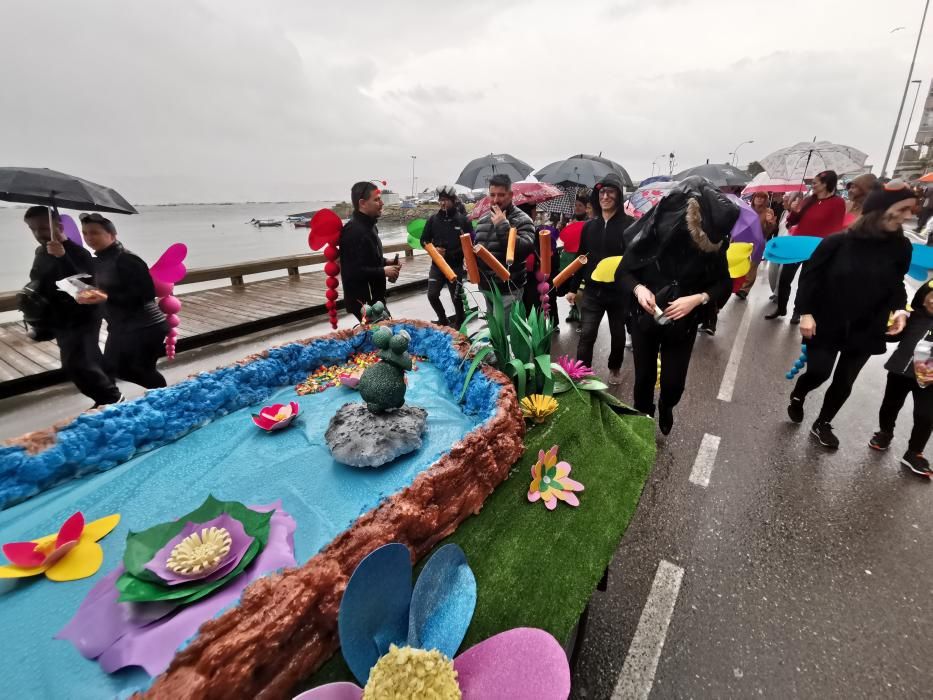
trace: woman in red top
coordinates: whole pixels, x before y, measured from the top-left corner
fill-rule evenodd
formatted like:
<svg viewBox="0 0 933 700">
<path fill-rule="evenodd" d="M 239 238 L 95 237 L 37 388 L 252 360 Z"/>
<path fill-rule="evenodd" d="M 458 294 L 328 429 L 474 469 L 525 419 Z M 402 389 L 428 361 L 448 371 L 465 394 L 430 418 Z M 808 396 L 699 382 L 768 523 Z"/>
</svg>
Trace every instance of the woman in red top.
<svg viewBox="0 0 933 700">
<path fill-rule="evenodd" d="M 836 194 L 838 179 L 836 171 L 828 170 L 817 174 L 813 180 L 811 195 L 798 204 L 797 208 L 789 214 L 787 224 L 791 235 L 825 237 L 843 230 L 846 208 L 844 200 Z M 791 287 L 801 263 L 783 265 L 779 280 L 776 310 L 764 317 L 769 320 L 786 316 Z M 791 320 L 792 325 L 799 323 L 799 315 L 795 310 Z"/>
</svg>

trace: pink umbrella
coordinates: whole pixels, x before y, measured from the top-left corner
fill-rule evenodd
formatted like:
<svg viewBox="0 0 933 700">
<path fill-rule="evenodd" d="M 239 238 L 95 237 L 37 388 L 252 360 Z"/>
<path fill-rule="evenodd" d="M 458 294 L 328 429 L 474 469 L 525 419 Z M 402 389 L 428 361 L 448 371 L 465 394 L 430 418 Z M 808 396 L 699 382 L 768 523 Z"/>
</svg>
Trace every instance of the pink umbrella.
<svg viewBox="0 0 933 700">
<path fill-rule="evenodd" d="M 553 185 L 541 182 L 518 182 L 512 184 L 513 204 L 518 206 L 530 203 L 536 204 L 562 196 L 563 192 Z M 488 196 L 482 199 L 474 208 L 470 216 L 474 220 L 478 219 L 491 209 L 491 203 Z"/>
<path fill-rule="evenodd" d="M 801 192 L 806 190 L 805 184 L 800 181 L 794 181 L 772 177 L 765 172 L 762 172 L 755 176 L 742 192 L 743 196 L 759 192 L 774 192 L 778 193 L 797 192 Z"/>
</svg>

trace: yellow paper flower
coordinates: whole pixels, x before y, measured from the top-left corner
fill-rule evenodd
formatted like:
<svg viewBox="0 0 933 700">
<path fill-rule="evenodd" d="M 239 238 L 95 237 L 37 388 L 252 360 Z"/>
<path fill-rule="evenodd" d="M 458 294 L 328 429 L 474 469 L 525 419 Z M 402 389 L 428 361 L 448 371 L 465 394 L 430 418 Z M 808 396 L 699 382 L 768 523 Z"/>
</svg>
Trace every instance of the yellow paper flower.
<svg viewBox="0 0 933 700">
<path fill-rule="evenodd" d="M 65 521 L 58 533 L 27 542 L 16 542 L 3 545 L 3 552 L 12 564 L 0 567 L 0 579 L 28 577 L 44 573 L 51 581 L 69 581 L 89 577 L 98 571 L 103 561 L 103 551 L 97 542 L 113 530 L 120 520 L 120 514 L 109 515 L 85 525 L 82 513 L 78 512 Z"/>
<path fill-rule="evenodd" d="M 522 398 L 520 406 L 524 417 L 530 419 L 539 424 L 544 422 L 545 419 L 556 411 L 558 407 L 558 401 L 551 396 L 547 396 L 539 394 L 535 394 Z"/>
</svg>

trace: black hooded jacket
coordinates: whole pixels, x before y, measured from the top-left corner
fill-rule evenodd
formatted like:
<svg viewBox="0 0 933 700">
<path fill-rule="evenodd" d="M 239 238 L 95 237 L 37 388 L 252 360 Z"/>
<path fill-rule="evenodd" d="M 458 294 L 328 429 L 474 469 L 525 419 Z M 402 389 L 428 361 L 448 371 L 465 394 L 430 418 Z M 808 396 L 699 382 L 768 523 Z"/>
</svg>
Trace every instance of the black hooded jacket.
<svg viewBox="0 0 933 700">
<path fill-rule="evenodd" d="M 156 305 L 154 285 L 147 264 L 140 258 L 124 248 L 120 241 L 115 241 L 111 246 L 97 253 L 94 269 L 94 280 L 96 287 L 107 293 L 107 300 L 104 306 L 104 315 L 108 324 L 108 333 L 125 333 L 165 323 L 165 316 Z"/>
<path fill-rule="evenodd" d="M 915 348 L 921 340 L 933 340 L 933 317 L 924 309 L 924 302 L 927 296 L 933 292 L 929 284 L 924 284 L 919 289 L 911 302 L 912 310 L 907 320 L 904 330 L 896 336 L 888 336 L 888 342 L 895 341 L 899 343 L 897 347 L 885 364 L 885 368 L 890 372 L 913 378 L 915 377 L 913 358 Z"/>
<path fill-rule="evenodd" d="M 383 246 L 376 225 L 377 220 L 358 211 L 354 211 L 350 219 L 343 227 L 340 237 L 340 255 L 341 275 L 345 299 L 367 303 L 386 300 L 386 278 L 384 268 L 389 264 L 384 257 Z"/>
<path fill-rule="evenodd" d="M 53 330 L 67 329 L 99 321 L 101 314 L 101 309 L 94 305 L 80 305 L 68 294 L 59 290 L 56 285 L 57 281 L 82 273 L 93 275 L 94 262 L 90 252 L 67 239 L 63 244 L 65 255 L 57 258 L 48 253 L 45 246 L 37 247 L 29 277 L 37 291 L 49 304 L 48 316 L 42 320 L 44 325 Z"/>
<path fill-rule="evenodd" d="M 634 220 L 624 213 L 622 208 L 624 191 L 621 178 L 616 173 L 610 173 L 601 180 L 597 187 L 597 191 L 603 187 L 613 187 L 619 192 L 618 209 L 607 222 L 600 212 L 594 219 L 585 223 L 582 230 L 578 255 L 587 255 L 587 263 L 573 278 L 567 291 L 576 292 L 584 281 L 588 290 L 603 290 L 607 292 L 616 292 L 627 302 L 629 297 L 622 289 L 618 275 L 615 282 L 597 282 L 592 280 L 591 275 L 602 260 L 609 257 L 621 256 L 625 253 L 624 232 Z"/>
<path fill-rule="evenodd" d="M 449 265 L 456 270 L 462 269 L 464 256 L 460 236 L 464 233 L 471 233 L 473 229 L 466 215 L 456 210 L 440 210 L 427 220 L 421 238 L 421 244 L 430 243 L 437 247 L 445 249 L 444 258 Z"/>
</svg>

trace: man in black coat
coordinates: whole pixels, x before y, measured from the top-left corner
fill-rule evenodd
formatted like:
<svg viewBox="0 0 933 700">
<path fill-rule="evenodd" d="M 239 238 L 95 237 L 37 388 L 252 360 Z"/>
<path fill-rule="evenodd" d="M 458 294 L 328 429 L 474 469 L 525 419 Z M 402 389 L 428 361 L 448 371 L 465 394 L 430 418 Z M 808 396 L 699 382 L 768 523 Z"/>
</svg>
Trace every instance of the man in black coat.
<svg viewBox="0 0 933 700">
<path fill-rule="evenodd" d="M 371 182 L 357 182 L 351 189 L 353 212 L 350 219 L 343 227 L 340 237 L 340 260 L 345 309 L 362 321 L 362 305 L 371 305 L 377 301 L 386 302 L 386 280 L 393 283 L 397 280 L 400 269 L 397 255 L 392 263 L 384 257 L 383 248 L 376 225 L 383 208 L 380 190 Z"/>
<path fill-rule="evenodd" d="M 592 274 L 604 259 L 618 257 L 620 262 L 625 248 L 622 232 L 634 221 L 622 211 L 623 185 L 621 178 L 615 173 L 609 173 L 596 187 L 600 211 L 599 215 L 585 224 L 582 230 L 578 255 L 587 255 L 587 264 L 573 277 L 567 299 L 572 305 L 576 303 L 576 293 L 584 279 L 587 286 L 581 303 L 582 325 L 576 358 L 588 366 L 592 366 L 594 347 L 604 312 L 608 315 L 610 335 L 610 352 L 608 360 L 609 383 L 615 385 L 621 383 L 621 367 L 625 350 L 626 330 L 625 325 L 630 312 L 630 295 L 624 291 L 614 272 L 610 276 L 613 281 L 597 281 L 592 278 Z"/>
<path fill-rule="evenodd" d="M 100 308 L 79 305 L 73 298 L 56 287 L 57 281 L 82 273 L 89 273 L 94 268 L 90 252 L 66 238 L 59 215 L 43 206 L 35 206 L 27 210 L 24 220 L 39 244 L 30 273 L 30 286 L 39 298 L 38 302 L 43 308 L 39 317 L 30 319 L 39 338 L 43 332 L 54 337 L 59 347 L 62 369 L 79 390 L 94 401 L 94 407 L 117 402 L 122 398 L 118 388 L 103 369 L 103 357 L 99 344 L 101 317 Z"/>
<path fill-rule="evenodd" d="M 428 282 L 428 300 L 437 315 L 436 323 L 441 326 L 450 324 L 443 305 L 440 299 L 441 290 L 447 286 L 454 306 L 455 316 L 454 327 L 459 328 L 465 319 L 465 313 L 461 295 L 461 284 L 464 273 L 464 258 L 460 236 L 465 233 L 472 233 L 472 226 L 465 214 L 461 213 L 457 205 L 459 201 L 453 186 L 448 185 L 438 189 L 439 211 L 430 217 L 426 223 L 421 238 L 421 244 L 432 243 L 444 258 L 447 263 L 458 274 L 458 282 L 449 282 L 438 267 L 432 263 L 429 273 Z"/>
</svg>

